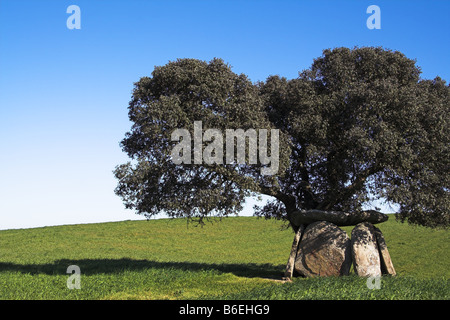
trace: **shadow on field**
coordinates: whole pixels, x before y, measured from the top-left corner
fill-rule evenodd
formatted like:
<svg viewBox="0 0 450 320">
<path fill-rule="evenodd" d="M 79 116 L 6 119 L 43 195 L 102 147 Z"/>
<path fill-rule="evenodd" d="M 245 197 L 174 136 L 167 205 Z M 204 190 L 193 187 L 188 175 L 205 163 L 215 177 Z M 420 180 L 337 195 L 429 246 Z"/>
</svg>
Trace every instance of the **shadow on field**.
<svg viewBox="0 0 450 320">
<path fill-rule="evenodd" d="M 32 274 L 40 274 L 57 275 L 66 274 L 67 267 L 71 265 L 76 265 L 80 267 L 81 274 L 85 275 L 102 274 L 109 274 L 120 273 L 126 271 L 135 271 L 153 268 L 156 269 L 163 269 L 169 271 L 172 269 L 191 271 L 204 271 L 208 270 L 217 271 L 224 273 L 231 273 L 237 276 L 250 277 L 258 277 L 278 280 L 282 278 L 285 266 L 280 265 L 276 266 L 269 264 L 256 264 L 252 263 L 240 264 L 215 264 L 191 262 L 164 262 L 145 260 L 137 260 L 126 258 L 120 259 L 84 259 L 74 260 L 64 259 L 58 260 L 53 263 L 43 264 L 20 264 L 0 262 L 0 272 L 5 271 L 14 271 Z"/>
</svg>

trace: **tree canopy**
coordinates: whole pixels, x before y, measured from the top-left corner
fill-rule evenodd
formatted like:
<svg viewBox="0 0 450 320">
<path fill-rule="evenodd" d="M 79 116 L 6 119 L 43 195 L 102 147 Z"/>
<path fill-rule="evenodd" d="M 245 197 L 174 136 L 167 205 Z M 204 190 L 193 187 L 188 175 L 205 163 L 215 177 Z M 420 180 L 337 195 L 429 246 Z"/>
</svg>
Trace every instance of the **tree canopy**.
<svg viewBox="0 0 450 320">
<path fill-rule="evenodd" d="M 192 59 L 180 59 L 155 68 L 150 77 L 143 77 L 135 85 L 129 107 L 129 118 L 134 124 L 121 143 L 122 148 L 132 160 L 116 167 L 114 173 L 119 182 L 115 191 L 129 208 L 148 217 L 163 212 L 170 216 L 202 219 L 211 215 L 225 216 L 239 212 L 247 196 L 263 194 L 273 197 L 266 205 L 255 209 L 256 215 L 290 220 L 291 214 L 297 210 L 361 211 L 366 202 L 382 198 L 400 206 L 397 216 L 400 220 L 431 227 L 448 226 L 450 221 L 449 178 L 449 86 L 439 76 L 432 80 L 420 79 L 420 67 L 402 53 L 381 48 L 365 47 L 328 49 L 294 80 L 272 75 L 262 82 L 252 83 L 245 74 L 237 74 L 220 58 L 208 62 Z M 248 151 L 244 161 L 226 161 L 226 155 L 215 148 L 213 155 L 224 160 L 215 162 L 174 163 L 173 149 L 181 141 L 191 144 L 192 159 L 199 148 L 196 142 L 172 139 L 174 130 L 183 128 L 195 138 L 195 124 L 201 121 L 203 138 L 202 152 L 221 137 L 214 135 L 206 137 L 206 129 L 217 129 L 224 134 L 230 130 L 267 130 L 272 138 L 276 129 L 278 141 L 277 150 L 269 137 L 268 154 L 277 154 L 276 174 L 262 174 L 261 169 L 270 166 L 265 162 L 251 163 Z M 250 136 L 245 150 L 250 151 Z"/>
</svg>

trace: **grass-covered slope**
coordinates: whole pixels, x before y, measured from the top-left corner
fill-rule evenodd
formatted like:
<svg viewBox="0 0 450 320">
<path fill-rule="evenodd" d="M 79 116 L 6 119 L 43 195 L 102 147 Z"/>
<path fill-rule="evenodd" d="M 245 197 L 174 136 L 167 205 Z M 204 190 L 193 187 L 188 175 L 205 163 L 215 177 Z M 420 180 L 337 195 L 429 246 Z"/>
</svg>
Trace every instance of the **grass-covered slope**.
<svg viewBox="0 0 450 320">
<path fill-rule="evenodd" d="M 247 299 L 449 299 L 450 258 L 449 253 L 449 232 L 444 230 L 435 230 L 398 223 L 392 217 L 388 222 L 378 225 L 384 234 L 398 277 L 382 277 L 380 290 L 369 290 L 364 279 L 354 275 L 338 278 L 296 279 L 285 284 L 281 280 L 294 235 L 290 229 L 282 229 L 282 222 L 251 217 L 233 217 L 201 227 L 186 223 L 185 219 L 115 222 L 0 231 L 0 299 Z M 80 266 L 81 289 L 68 290 L 67 283 L 69 276 L 66 272 L 68 265 Z M 350 233 L 352 227 L 345 227 L 346 232 Z"/>
</svg>

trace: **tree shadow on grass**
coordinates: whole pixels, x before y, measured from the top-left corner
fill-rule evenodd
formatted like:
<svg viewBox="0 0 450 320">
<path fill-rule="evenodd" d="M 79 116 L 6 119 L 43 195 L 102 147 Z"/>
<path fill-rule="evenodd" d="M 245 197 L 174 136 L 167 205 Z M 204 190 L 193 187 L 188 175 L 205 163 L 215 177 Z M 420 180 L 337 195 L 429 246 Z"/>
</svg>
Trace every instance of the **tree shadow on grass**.
<svg viewBox="0 0 450 320">
<path fill-rule="evenodd" d="M 69 265 L 77 265 L 80 269 L 82 275 L 107 274 L 115 274 L 127 271 L 136 271 L 148 269 L 164 269 L 170 271 L 170 269 L 192 271 L 218 271 L 222 273 L 231 273 L 237 276 L 248 277 L 257 277 L 276 280 L 280 280 L 283 275 L 284 266 L 281 265 L 246 263 L 239 264 L 235 263 L 212 264 L 208 263 L 186 262 L 163 262 L 148 260 L 138 260 L 127 258 L 120 259 L 65 259 L 57 260 L 53 263 L 41 264 L 18 264 L 6 262 L 0 262 L 0 272 L 7 271 L 13 271 L 32 274 L 37 274 L 58 275 L 65 274 Z"/>
</svg>

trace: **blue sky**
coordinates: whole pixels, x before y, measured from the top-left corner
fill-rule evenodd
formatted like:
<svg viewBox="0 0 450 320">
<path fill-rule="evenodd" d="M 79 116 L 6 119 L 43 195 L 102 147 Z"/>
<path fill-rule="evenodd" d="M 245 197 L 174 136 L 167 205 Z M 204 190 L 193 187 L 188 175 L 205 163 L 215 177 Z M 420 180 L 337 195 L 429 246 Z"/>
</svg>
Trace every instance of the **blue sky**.
<svg viewBox="0 0 450 320">
<path fill-rule="evenodd" d="M 403 52 L 422 68 L 422 77 L 429 79 L 438 75 L 448 81 L 450 77 L 448 27 L 449 1 L 225 1 L 152 1 L 46 0 L 38 1 L 0 0 L 0 229 L 37 227 L 52 225 L 140 219 L 133 211 L 125 210 L 121 201 L 113 192 L 116 182 L 112 172 L 115 166 L 128 160 L 118 144 L 131 125 L 126 114 L 133 84 L 141 77 L 150 75 L 154 67 L 179 58 L 195 58 L 209 61 L 215 57 L 222 58 L 231 65 L 236 73 L 246 73 L 252 81 L 264 80 L 273 73 L 293 79 L 328 47 L 380 46 Z M 381 8 L 381 30 L 370 30 L 366 27 L 367 7 L 373 4 Z M 70 16 L 65 9 L 73 3 L 81 8 L 81 30 L 69 30 L 65 23 Z"/>
</svg>

